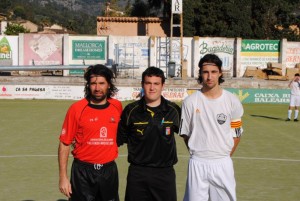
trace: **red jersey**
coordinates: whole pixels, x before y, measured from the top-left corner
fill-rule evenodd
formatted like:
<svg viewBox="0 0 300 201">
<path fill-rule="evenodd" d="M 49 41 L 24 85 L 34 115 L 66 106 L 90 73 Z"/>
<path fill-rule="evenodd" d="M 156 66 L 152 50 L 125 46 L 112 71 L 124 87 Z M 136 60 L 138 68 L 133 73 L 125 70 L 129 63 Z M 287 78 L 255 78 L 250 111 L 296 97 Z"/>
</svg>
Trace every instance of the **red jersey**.
<svg viewBox="0 0 300 201">
<path fill-rule="evenodd" d="M 73 104 L 72 104 L 67 113 L 65 118 L 59 140 L 67 145 L 74 144 L 74 148 L 72 152 L 74 157 L 82 161 L 95 164 L 103 164 L 112 161 L 118 157 L 118 148 L 116 142 L 116 137 L 118 124 L 122 110 L 122 105 L 120 101 L 110 98 L 106 105 L 91 105 L 85 98 Z"/>
</svg>

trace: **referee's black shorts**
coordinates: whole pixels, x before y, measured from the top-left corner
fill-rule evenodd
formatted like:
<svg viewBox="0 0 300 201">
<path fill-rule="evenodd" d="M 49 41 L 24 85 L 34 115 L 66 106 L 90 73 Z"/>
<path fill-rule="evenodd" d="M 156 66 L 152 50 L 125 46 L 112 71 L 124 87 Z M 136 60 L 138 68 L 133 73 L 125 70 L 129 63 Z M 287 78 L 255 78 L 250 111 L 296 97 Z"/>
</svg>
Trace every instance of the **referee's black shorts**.
<svg viewBox="0 0 300 201">
<path fill-rule="evenodd" d="M 130 165 L 128 170 L 127 183 L 126 190 L 125 201 L 177 201 L 176 188 L 176 179 L 175 172 L 173 167 L 159 168 L 140 166 Z"/>
<path fill-rule="evenodd" d="M 98 164 L 92 164 L 81 161 L 75 158 L 72 165 L 71 174 L 71 186 L 72 188 L 71 201 L 119 201 L 118 189 L 119 185 L 117 165 L 114 161 L 102 165 Z"/>
</svg>

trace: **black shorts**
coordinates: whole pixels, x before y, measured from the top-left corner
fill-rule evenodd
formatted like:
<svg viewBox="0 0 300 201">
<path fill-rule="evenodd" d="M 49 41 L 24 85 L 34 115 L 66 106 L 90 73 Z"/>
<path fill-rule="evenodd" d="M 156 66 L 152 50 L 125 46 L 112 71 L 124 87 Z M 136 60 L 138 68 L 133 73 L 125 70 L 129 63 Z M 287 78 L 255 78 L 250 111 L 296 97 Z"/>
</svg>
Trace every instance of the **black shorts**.
<svg viewBox="0 0 300 201">
<path fill-rule="evenodd" d="M 72 188 L 71 201 L 91 201 L 89 200 L 98 201 L 119 201 L 118 189 L 119 185 L 118 172 L 116 163 L 113 161 L 102 165 L 86 163 L 78 160 L 79 159 L 74 159 L 72 166 L 71 173 L 71 186 Z"/>
<path fill-rule="evenodd" d="M 157 168 L 140 166 L 130 165 L 128 170 L 127 183 L 126 190 L 125 201 L 177 201 L 176 188 L 176 179 L 175 172 L 173 167 L 161 168 Z"/>
</svg>

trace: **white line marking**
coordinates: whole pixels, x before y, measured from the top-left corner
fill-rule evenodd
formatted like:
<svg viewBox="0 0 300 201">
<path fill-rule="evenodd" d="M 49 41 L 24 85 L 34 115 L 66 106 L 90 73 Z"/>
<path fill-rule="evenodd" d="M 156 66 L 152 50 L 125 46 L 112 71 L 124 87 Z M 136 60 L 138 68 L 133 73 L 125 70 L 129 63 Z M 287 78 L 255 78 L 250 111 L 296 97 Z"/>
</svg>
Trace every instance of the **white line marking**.
<svg viewBox="0 0 300 201">
<path fill-rule="evenodd" d="M 249 157 L 231 157 L 234 159 L 254 160 L 261 160 L 274 161 L 278 161 L 295 162 L 300 162 L 300 159 L 293 159 L 275 158 L 267 158 Z M 3 155 L 1 156 L 0 154 L 0 158 L 13 158 L 30 157 L 57 157 L 57 155 L 6 155 L 8 156 Z M 178 155 L 179 158 L 189 158 L 189 155 Z M 119 157 L 127 157 L 127 154 L 120 154 Z M 68 157 L 72 157 L 71 155 Z"/>
<path fill-rule="evenodd" d="M 57 157 L 57 155 L 13 155 L 1 156 L 0 154 L 0 158 L 13 158 L 28 157 Z"/>
<path fill-rule="evenodd" d="M 234 159 L 239 159 L 254 160 L 263 160 L 276 161 L 280 161 L 295 162 L 300 162 L 300 159 L 288 159 L 272 158 L 265 158 L 249 157 L 231 157 Z"/>
</svg>

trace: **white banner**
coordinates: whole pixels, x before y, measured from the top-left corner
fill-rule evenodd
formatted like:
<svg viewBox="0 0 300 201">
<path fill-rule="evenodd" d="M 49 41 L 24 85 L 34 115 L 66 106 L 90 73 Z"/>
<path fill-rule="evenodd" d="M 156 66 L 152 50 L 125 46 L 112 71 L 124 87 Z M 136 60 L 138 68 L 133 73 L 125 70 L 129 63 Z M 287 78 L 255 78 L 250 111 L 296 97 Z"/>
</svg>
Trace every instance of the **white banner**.
<svg viewBox="0 0 300 201">
<path fill-rule="evenodd" d="M 84 97 L 84 86 L 60 86 L 52 85 L 54 86 L 46 85 L 0 85 L 1 89 L 0 94 L 0 99 L 49 99 L 72 100 L 78 100 Z M 119 90 L 115 97 L 113 97 L 121 101 L 132 100 L 137 100 L 140 92 L 141 87 L 118 87 Z M 162 94 L 166 99 L 173 101 L 180 101 L 184 99 L 184 98 L 188 96 L 186 88 L 165 88 Z"/>
</svg>

